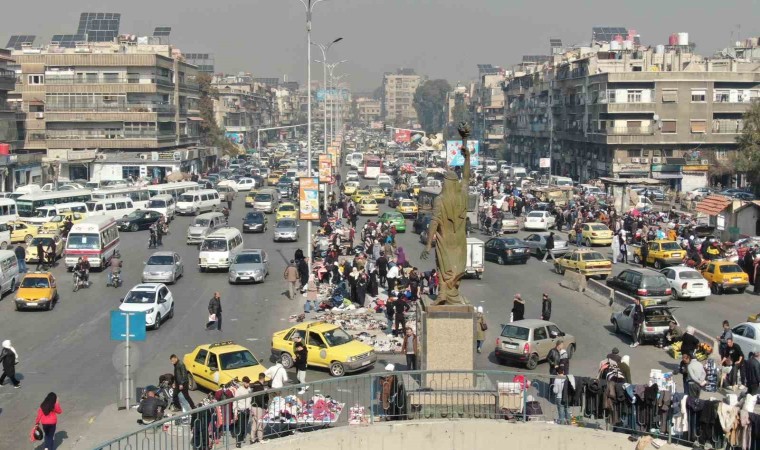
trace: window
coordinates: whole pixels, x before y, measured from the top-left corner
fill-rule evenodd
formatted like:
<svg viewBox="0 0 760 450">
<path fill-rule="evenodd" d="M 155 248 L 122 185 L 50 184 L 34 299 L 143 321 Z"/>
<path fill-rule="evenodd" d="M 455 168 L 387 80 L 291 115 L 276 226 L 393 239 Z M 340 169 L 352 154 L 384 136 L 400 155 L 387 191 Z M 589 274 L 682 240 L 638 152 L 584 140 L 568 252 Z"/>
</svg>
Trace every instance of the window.
<svg viewBox="0 0 760 450">
<path fill-rule="evenodd" d="M 635 149 L 631 150 L 627 150 L 627 157 L 631 158 L 636 158 L 640 157 L 641 151 L 640 149 Z"/>
<path fill-rule="evenodd" d="M 662 123 L 661 128 L 661 133 L 676 133 L 676 121 L 674 120 L 664 120 L 660 123 Z"/>
<path fill-rule="evenodd" d="M 44 75 L 28 75 L 28 84 L 31 85 L 39 85 L 44 84 Z"/>
<path fill-rule="evenodd" d="M 319 334 L 314 332 L 309 332 L 309 336 L 308 345 L 314 346 L 322 348 L 326 348 L 326 346 L 323 340 Z"/>
<path fill-rule="evenodd" d="M 662 92 L 662 102 L 664 103 L 677 102 L 678 92 L 676 89 L 669 89 L 665 90 L 665 88 Z"/>
<path fill-rule="evenodd" d="M 199 350 L 194 361 L 199 364 L 205 364 L 206 357 L 208 353 L 206 349 L 203 349 Z"/>
<path fill-rule="evenodd" d="M 544 327 L 540 327 L 535 329 L 534 328 L 534 333 L 533 340 L 536 341 L 542 340 L 546 340 L 548 336 L 547 335 L 546 328 Z"/>
<path fill-rule="evenodd" d="M 215 369 L 218 370 L 218 364 L 217 355 L 213 353 L 209 353 L 208 367 L 211 369 Z"/>
<path fill-rule="evenodd" d="M 628 90 L 627 93 L 627 102 L 630 103 L 640 103 L 642 100 L 642 90 Z"/>
<path fill-rule="evenodd" d="M 706 131 L 706 121 L 702 120 L 693 120 L 690 122 L 691 128 L 691 133 L 705 133 Z"/>
<path fill-rule="evenodd" d="M 663 149 L 662 152 L 662 156 L 667 157 L 672 157 L 673 155 L 673 150 L 671 149 Z"/>
<path fill-rule="evenodd" d="M 719 103 L 729 102 L 730 100 L 730 90 L 714 90 L 714 100 L 712 101 Z"/>
<path fill-rule="evenodd" d="M 691 93 L 691 102 L 705 102 L 706 100 L 706 90 L 702 89 L 700 90 L 692 90 Z"/>
<path fill-rule="evenodd" d="M 126 180 L 130 178 L 134 179 L 138 179 L 140 176 L 140 170 L 139 166 L 122 166 L 122 178 Z"/>
</svg>

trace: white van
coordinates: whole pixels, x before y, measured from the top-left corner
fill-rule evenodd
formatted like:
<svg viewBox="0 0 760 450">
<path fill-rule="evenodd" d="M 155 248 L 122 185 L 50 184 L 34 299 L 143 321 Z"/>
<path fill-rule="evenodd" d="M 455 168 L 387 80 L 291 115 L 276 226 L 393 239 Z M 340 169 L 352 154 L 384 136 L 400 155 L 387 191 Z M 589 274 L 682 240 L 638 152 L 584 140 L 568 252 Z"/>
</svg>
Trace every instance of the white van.
<svg viewBox="0 0 760 450">
<path fill-rule="evenodd" d="M 598 196 L 604 194 L 603 190 L 597 186 L 586 184 L 582 184 L 578 186 L 583 190 L 583 192 L 587 195 L 591 195 Z"/>
<path fill-rule="evenodd" d="M 209 269 L 224 269 L 228 270 L 232 260 L 243 248 L 243 237 L 241 233 L 237 228 L 229 227 L 225 227 L 216 230 L 205 237 L 201 242 L 199 256 L 199 263 L 200 271 L 203 272 Z"/>
<path fill-rule="evenodd" d="M 176 204 L 173 196 L 169 194 L 159 194 L 161 195 L 156 195 L 150 198 L 146 209 L 158 212 L 164 215 L 169 221 L 174 219 L 176 208 Z"/>
<path fill-rule="evenodd" d="M 187 233 L 187 244 L 200 244 L 207 235 L 224 226 L 226 222 L 223 214 L 219 212 L 211 212 L 199 215 L 198 215 L 193 222 L 188 228 Z"/>
<path fill-rule="evenodd" d="M 0 223 L 0 249 L 4 250 L 8 248 L 11 244 L 11 235 L 12 227 L 7 223 Z"/>
<path fill-rule="evenodd" d="M 51 220 L 56 216 L 68 212 L 74 212 L 86 214 L 88 213 L 87 205 L 83 202 L 73 202 L 71 203 L 65 203 L 41 206 L 34 209 L 34 217 L 24 217 L 22 221 L 36 225 L 41 225 Z"/>
<path fill-rule="evenodd" d="M 104 269 L 120 246 L 120 237 L 117 223 L 112 217 L 88 217 L 81 222 L 73 225 L 67 238 L 64 253 L 65 266 L 70 269 L 76 265 L 80 257 L 87 257 L 91 267 Z"/>
<path fill-rule="evenodd" d="M 273 213 L 277 206 L 279 201 L 279 194 L 276 189 L 268 188 L 267 189 L 263 189 L 257 192 L 254 198 L 253 207 L 254 211 L 262 211 L 270 214 Z"/>
<path fill-rule="evenodd" d="M 5 293 L 14 291 L 19 284 L 20 278 L 18 262 L 13 250 L 0 250 L 0 296 L 4 295 Z"/>
<path fill-rule="evenodd" d="M 41 193 L 42 189 L 39 185 L 32 184 L 19 187 L 11 194 L 11 198 L 16 199 L 22 196 L 35 193 Z"/>
<path fill-rule="evenodd" d="M 189 215 L 196 215 L 204 212 L 217 210 L 221 204 L 219 193 L 215 190 L 211 189 L 203 189 L 205 190 L 188 191 L 182 194 L 177 201 L 176 206 L 176 213 L 180 215 L 184 214 Z"/>
<path fill-rule="evenodd" d="M 572 178 L 552 175 L 549 180 L 549 184 L 551 185 L 562 186 L 573 186 L 573 182 Z"/>
<path fill-rule="evenodd" d="M 88 217 L 95 216 L 104 216 L 118 219 L 130 214 L 137 209 L 134 205 L 132 199 L 127 197 L 117 197 L 91 201 L 86 203 L 88 211 Z"/>
</svg>

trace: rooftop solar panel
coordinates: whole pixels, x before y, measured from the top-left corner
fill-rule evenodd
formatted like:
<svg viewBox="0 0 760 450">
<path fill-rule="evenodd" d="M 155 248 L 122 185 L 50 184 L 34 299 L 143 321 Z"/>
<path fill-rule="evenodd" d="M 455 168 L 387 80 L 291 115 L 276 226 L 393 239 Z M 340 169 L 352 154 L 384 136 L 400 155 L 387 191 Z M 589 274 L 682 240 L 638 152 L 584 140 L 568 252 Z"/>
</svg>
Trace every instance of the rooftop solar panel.
<svg viewBox="0 0 760 450">
<path fill-rule="evenodd" d="M 6 48 L 18 50 L 21 50 L 23 43 L 33 44 L 36 38 L 36 35 L 12 35 L 9 40 Z"/>
</svg>

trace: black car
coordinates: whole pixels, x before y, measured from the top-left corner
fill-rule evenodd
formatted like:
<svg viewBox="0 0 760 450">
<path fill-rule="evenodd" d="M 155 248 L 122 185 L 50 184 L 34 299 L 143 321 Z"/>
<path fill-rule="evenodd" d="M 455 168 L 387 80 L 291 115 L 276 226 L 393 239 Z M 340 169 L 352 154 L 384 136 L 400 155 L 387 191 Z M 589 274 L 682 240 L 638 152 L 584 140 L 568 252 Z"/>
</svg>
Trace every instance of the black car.
<svg viewBox="0 0 760 450">
<path fill-rule="evenodd" d="M 613 277 L 607 279 L 607 286 L 623 293 L 631 297 L 638 298 L 645 304 L 667 303 L 671 299 L 672 293 L 672 289 L 668 280 L 662 273 L 650 269 L 640 268 L 633 268 L 625 270 Z"/>
<path fill-rule="evenodd" d="M 420 234 L 428 228 L 430 222 L 432 217 L 432 213 L 419 213 L 418 214 L 413 223 L 413 232 L 419 234 Z"/>
<path fill-rule="evenodd" d="M 495 237 L 486 242 L 484 249 L 484 259 L 496 262 L 501 265 L 508 263 L 520 263 L 525 264 L 531 256 L 531 252 L 529 246 L 520 239 L 508 237 Z"/>
<path fill-rule="evenodd" d="M 120 230 L 125 231 L 135 231 L 147 229 L 156 222 L 163 216 L 161 213 L 154 211 L 150 211 L 137 210 L 122 218 L 117 221 Z"/>
<path fill-rule="evenodd" d="M 263 212 L 248 212 L 243 219 L 243 225 L 242 232 L 255 232 L 262 233 L 267 230 L 267 218 Z"/>
<path fill-rule="evenodd" d="M 384 192 L 386 196 L 390 196 L 393 191 L 394 184 L 384 181 L 382 182 L 378 183 L 378 187 L 380 187 Z"/>
<path fill-rule="evenodd" d="M 254 178 L 255 184 L 256 189 L 266 186 L 266 179 L 263 177 L 259 175 L 254 175 L 250 178 Z"/>
<path fill-rule="evenodd" d="M 401 191 L 394 191 L 390 196 L 387 201 L 390 208 L 396 208 L 402 199 L 411 199 L 411 195 L 407 192 Z"/>
</svg>

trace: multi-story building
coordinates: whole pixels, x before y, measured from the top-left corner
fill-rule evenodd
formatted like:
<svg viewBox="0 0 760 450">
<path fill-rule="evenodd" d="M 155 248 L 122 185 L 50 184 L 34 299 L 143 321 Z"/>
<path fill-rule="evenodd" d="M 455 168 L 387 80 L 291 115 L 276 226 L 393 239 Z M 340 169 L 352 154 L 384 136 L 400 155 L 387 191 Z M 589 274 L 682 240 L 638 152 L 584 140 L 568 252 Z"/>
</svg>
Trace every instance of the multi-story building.
<svg viewBox="0 0 760 450">
<path fill-rule="evenodd" d="M 385 73 L 383 80 L 383 91 L 382 114 L 386 122 L 390 124 L 402 124 L 406 125 L 410 123 L 414 124 L 418 121 L 417 114 L 413 104 L 414 94 L 417 88 L 423 81 L 422 76 L 415 74 L 414 70 L 410 69 L 400 69 L 395 73 Z"/>
<path fill-rule="evenodd" d="M 298 89 L 295 85 L 295 89 L 291 89 L 284 87 L 272 88 L 274 98 L 274 107 L 275 119 L 274 121 L 277 126 L 285 126 L 296 125 L 298 107 L 297 100 L 297 95 Z"/>
<path fill-rule="evenodd" d="M 753 100 L 760 98 L 760 64 L 756 61 L 701 57 L 693 53 L 689 45 L 658 46 L 654 48 L 605 43 L 583 48 L 575 48 L 553 56 L 550 61 L 515 73 L 505 84 L 505 137 L 508 157 L 514 162 L 538 169 L 540 158 L 551 158 L 552 173 L 570 176 L 580 181 L 605 176 L 628 177 L 649 177 L 667 180 L 673 188 L 685 190 L 708 184 L 736 185 L 737 179 L 729 159 L 737 149 L 736 138 L 743 130 L 742 118 Z"/>
<path fill-rule="evenodd" d="M 214 78 L 212 83 L 219 93 L 218 98 L 214 100 L 214 111 L 218 125 L 224 129 L 227 138 L 242 149 L 252 148 L 255 144 L 258 129 L 268 127 L 273 124 L 272 93 L 269 87 L 260 82 L 256 82 L 250 74 L 226 75 L 222 74 Z"/>
<path fill-rule="evenodd" d="M 8 93 L 15 89 L 16 79 L 16 73 L 12 70 L 8 69 L 8 64 L 13 62 L 10 50 L 0 49 L 0 143 L 7 145 L 8 152 L 12 152 L 20 148 L 20 145 L 17 128 L 17 117 L 16 112 L 8 101 Z"/>
<path fill-rule="evenodd" d="M 476 91 L 472 101 L 472 108 L 473 136 L 481 141 L 481 151 L 492 156 L 500 156 L 495 154 L 498 149 L 502 148 L 504 136 L 504 94 L 502 87 L 508 73 L 503 69 L 487 64 L 480 64 L 479 69 L 479 78 Z"/>
<path fill-rule="evenodd" d="M 12 191 L 17 184 L 24 184 L 35 179 L 40 181 L 42 177 L 41 166 L 41 158 L 37 155 L 30 155 L 19 153 L 23 143 L 23 134 L 15 104 L 8 102 L 8 94 L 15 89 L 16 79 L 16 73 L 7 67 L 14 62 L 10 50 L 0 49 L 0 191 Z"/>
<path fill-rule="evenodd" d="M 362 124 L 367 125 L 371 125 L 372 122 L 382 121 L 381 108 L 382 110 L 381 101 L 369 98 L 363 97 L 356 100 L 356 105 L 358 117 L 356 119 Z"/>
<path fill-rule="evenodd" d="M 75 48 L 67 48 L 52 44 L 44 47 L 13 50 L 18 81 L 12 96 L 26 115 L 24 149 L 29 152 L 45 153 L 50 172 L 60 179 L 99 179 L 155 177 L 161 179 L 174 170 L 196 172 L 202 170 L 201 161 L 209 156 L 197 148 L 199 137 L 199 90 L 196 67 L 186 63 L 178 50 L 169 45 L 155 45 L 147 38 L 140 42 L 133 36 L 122 36 L 111 42 L 78 43 Z"/>
</svg>

